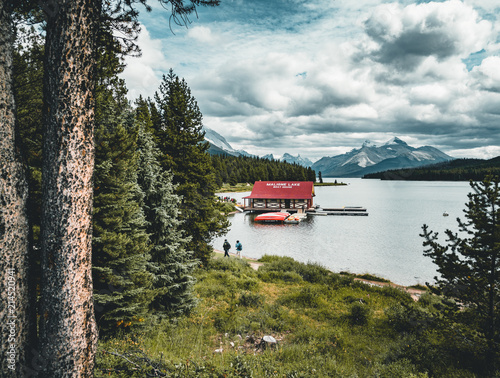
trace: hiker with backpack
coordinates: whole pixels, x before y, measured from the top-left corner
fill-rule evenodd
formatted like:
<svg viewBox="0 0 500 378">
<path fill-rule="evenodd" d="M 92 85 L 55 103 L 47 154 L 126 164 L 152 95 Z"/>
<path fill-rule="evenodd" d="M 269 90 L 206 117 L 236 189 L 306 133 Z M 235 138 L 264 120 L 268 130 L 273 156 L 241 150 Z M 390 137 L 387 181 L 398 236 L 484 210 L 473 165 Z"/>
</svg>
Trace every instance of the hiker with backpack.
<svg viewBox="0 0 500 378">
<path fill-rule="evenodd" d="M 225 251 L 224 257 L 230 257 L 229 255 L 229 251 L 231 247 L 230 243 L 229 243 L 226 238 L 223 245 L 224 253 Z"/>
<path fill-rule="evenodd" d="M 237 240 L 235 245 L 238 256 L 241 258 L 242 245 L 239 240 Z"/>
</svg>

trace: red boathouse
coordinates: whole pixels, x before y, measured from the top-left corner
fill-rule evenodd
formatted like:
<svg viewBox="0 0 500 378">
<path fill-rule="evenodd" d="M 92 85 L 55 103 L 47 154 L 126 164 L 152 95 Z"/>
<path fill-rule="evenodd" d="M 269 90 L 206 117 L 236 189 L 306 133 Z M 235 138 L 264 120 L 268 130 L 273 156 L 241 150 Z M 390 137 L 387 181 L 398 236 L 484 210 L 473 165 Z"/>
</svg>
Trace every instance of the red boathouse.
<svg viewBox="0 0 500 378">
<path fill-rule="evenodd" d="M 245 205 L 244 209 L 248 211 L 292 211 L 307 210 L 313 207 L 314 187 L 314 183 L 310 181 L 257 181 L 254 185 L 252 192 L 250 196 L 244 197 Z"/>
</svg>

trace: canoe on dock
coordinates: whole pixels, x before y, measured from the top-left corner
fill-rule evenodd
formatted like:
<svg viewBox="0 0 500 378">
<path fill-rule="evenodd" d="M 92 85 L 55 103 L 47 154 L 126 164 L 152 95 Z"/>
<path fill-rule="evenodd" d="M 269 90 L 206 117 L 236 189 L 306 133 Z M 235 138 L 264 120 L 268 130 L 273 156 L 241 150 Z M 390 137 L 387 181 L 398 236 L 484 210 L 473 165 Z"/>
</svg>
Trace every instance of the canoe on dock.
<svg viewBox="0 0 500 378">
<path fill-rule="evenodd" d="M 279 223 L 285 221 L 285 219 L 289 217 L 291 213 L 285 212 L 269 212 L 256 216 L 254 219 L 255 222 L 260 222 Z"/>
<path fill-rule="evenodd" d="M 254 218 L 254 222 L 273 223 L 297 224 L 305 218 L 307 217 L 307 213 L 299 213 L 291 214 L 287 212 L 269 212 L 257 216 Z"/>
</svg>

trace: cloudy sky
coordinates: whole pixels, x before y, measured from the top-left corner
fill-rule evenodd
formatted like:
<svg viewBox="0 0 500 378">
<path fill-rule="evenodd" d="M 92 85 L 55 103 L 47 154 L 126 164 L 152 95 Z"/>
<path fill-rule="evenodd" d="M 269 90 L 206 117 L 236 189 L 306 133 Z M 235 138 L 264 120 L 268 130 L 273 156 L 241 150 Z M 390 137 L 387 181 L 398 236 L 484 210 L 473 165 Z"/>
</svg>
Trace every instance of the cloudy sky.
<svg viewBox="0 0 500 378">
<path fill-rule="evenodd" d="M 143 28 L 139 41 L 143 54 L 141 58 L 128 58 L 124 76 L 131 100 L 139 96 L 152 97 L 160 84 L 162 75 L 172 68 L 178 76 L 185 78 L 203 114 L 205 125 L 223 135 L 233 147 L 258 155 L 291 153 L 316 160 L 323 156 L 334 156 L 359 147 L 366 140 L 381 144 L 396 135 L 412 146 L 433 145 L 452 156 L 490 158 L 500 155 L 500 5 L 497 0 L 400 1 L 366 0 L 221 0 L 220 7 L 199 9 L 188 29 L 169 23 L 169 12 L 151 0 L 152 13 L 142 12 L 140 18 Z"/>
</svg>

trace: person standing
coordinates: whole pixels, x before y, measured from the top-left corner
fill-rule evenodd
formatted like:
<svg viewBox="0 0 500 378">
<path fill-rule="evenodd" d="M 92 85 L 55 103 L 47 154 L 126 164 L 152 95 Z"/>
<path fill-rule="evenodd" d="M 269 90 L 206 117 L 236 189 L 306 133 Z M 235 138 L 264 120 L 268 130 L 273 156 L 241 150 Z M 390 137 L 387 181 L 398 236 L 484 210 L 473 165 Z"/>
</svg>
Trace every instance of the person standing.
<svg viewBox="0 0 500 378">
<path fill-rule="evenodd" d="M 223 245 L 224 253 L 225 251 L 224 257 L 230 257 L 229 255 L 229 251 L 231 247 L 230 243 L 229 243 L 226 238 Z"/>
<path fill-rule="evenodd" d="M 241 258 L 242 245 L 239 240 L 237 240 L 235 245 L 238 256 Z"/>
</svg>

